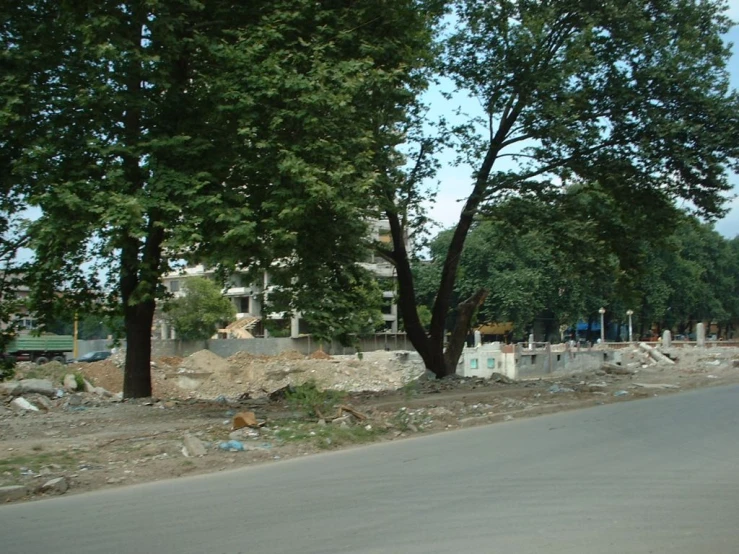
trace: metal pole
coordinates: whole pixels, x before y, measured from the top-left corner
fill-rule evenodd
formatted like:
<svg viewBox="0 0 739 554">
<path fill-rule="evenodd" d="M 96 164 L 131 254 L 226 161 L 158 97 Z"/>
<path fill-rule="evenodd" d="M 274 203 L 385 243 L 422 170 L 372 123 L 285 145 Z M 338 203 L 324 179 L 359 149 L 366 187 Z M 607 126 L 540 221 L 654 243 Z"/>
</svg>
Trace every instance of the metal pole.
<svg viewBox="0 0 739 554">
<path fill-rule="evenodd" d="M 78 315 L 75 311 L 74 318 L 73 341 L 73 356 L 75 359 L 78 358 Z"/>
<path fill-rule="evenodd" d="M 600 327 L 601 343 L 605 343 L 605 338 L 604 319 L 605 309 L 600 307 L 599 311 L 600 315 Z"/>
<path fill-rule="evenodd" d="M 631 343 L 633 342 L 632 323 L 632 319 L 633 311 L 628 309 L 627 313 L 629 321 L 628 322 L 628 328 L 629 342 Z"/>
</svg>

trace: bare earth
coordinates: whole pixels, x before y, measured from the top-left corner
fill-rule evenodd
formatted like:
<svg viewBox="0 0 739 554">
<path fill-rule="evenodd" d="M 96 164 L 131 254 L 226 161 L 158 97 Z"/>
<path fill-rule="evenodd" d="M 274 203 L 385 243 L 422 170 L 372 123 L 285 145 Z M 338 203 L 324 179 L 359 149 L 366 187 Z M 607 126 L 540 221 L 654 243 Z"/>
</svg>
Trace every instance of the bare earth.
<svg viewBox="0 0 739 554">
<path fill-rule="evenodd" d="M 419 377 L 423 369 L 398 359 L 394 353 L 379 353 L 361 360 L 337 359 L 319 355 L 310 360 L 292 353 L 273 358 L 256 358 L 242 354 L 227 360 L 211 358 L 211 353 L 197 353 L 190 359 L 169 358 L 157 360 L 153 371 L 154 399 L 121 402 L 118 398 L 86 393 L 68 394 L 45 403 L 49 406 L 35 413 L 10 407 L 11 396 L 0 397 L 0 487 L 23 484 L 28 492 L 26 501 L 62 492 L 41 491 L 43 483 L 63 476 L 69 487 L 66 494 L 208 472 L 290 458 L 371 441 L 399 440 L 419 433 L 431 433 L 546 414 L 559 411 L 676 393 L 693 388 L 739 383 L 739 348 L 696 349 L 687 347 L 666 352 L 678 361 L 675 365 L 647 364 L 643 355 L 631 350 L 624 354 L 624 366 L 635 372 L 629 375 L 614 375 L 596 371 L 510 383 L 506 378 L 429 381 Z M 326 388 L 348 391 L 339 403 L 356 411 L 357 417 L 346 412 L 323 414 L 325 418 L 308 417 L 300 406 L 268 393 L 313 379 Z M 78 371 L 94 384 L 114 393 L 121 391 L 122 371 L 113 361 L 78 366 L 26 368 L 19 377 L 47 377 L 58 387 L 64 375 Z M 253 411 L 261 426 L 232 432 L 234 414 Z M 197 438 L 207 450 L 204 456 L 192 456 L 183 446 L 187 434 Z M 234 438 L 245 450 L 221 449 Z M 30 401 L 39 400 L 33 395 L 23 395 Z"/>
</svg>

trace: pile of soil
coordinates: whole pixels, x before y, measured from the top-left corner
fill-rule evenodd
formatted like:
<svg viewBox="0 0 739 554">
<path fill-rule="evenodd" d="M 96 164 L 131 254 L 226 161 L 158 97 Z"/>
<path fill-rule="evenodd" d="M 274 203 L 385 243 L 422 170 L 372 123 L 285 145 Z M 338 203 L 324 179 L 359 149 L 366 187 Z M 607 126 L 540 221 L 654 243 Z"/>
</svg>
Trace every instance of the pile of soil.
<svg viewBox="0 0 739 554">
<path fill-rule="evenodd" d="M 123 391 L 123 383 L 124 375 L 123 370 L 114 363 L 108 360 L 101 361 L 83 364 L 78 364 L 69 369 L 66 373 L 73 373 L 78 371 L 89 381 L 95 386 L 102 387 L 112 393 L 117 393 Z"/>
<path fill-rule="evenodd" d="M 186 358 L 179 364 L 179 368 L 194 372 L 212 372 L 216 373 L 229 371 L 229 363 L 224 359 L 216 354 L 208 350 L 201 350 L 191 355 Z"/>
</svg>

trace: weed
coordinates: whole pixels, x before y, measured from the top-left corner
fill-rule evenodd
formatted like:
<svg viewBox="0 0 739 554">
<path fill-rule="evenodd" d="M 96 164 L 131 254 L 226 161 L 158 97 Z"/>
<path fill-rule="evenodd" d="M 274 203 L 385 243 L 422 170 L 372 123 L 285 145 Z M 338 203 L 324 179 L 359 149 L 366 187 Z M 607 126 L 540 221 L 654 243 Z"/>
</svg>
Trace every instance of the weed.
<svg viewBox="0 0 739 554">
<path fill-rule="evenodd" d="M 419 381 L 415 380 L 409 382 L 400 389 L 407 400 L 413 397 L 418 395 L 420 391 L 420 385 Z"/>
<path fill-rule="evenodd" d="M 320 390 L 314 380 L 310 380 L 303 384 L 295 386 L 286 392 L 286 399 L 291 407 L 305 411 L 308 417 L 320 417 L 324 414 L 328 413 L 345 397 L 345 393 L 331 390 Z"/>
<path fill-rule="evenodd" d="M 37 444 L 32 447 L 32 450 L 38 452 L 43 450 L 43 446 Z"/>
<path fill-rule="evenodd" d="M 308 442 L 321 449 L 330 449 L 345 445 L 372 442 L 386 433 L 386 429 L 360 425 L 345 427 L 333 425 L 320 425 L 313 423 L 305 423 L 297 424 L 293 423 L 280 428 L 274 432 L 275 439 L 285 442 Z"/>
<path fill-rule="evenodd" d="M 84 376 L 80 373 L 78 372 L 74 374 L 74 375 L 76 386 L 76 390 L 79 391 L 84 391 L 85 389 L 85 381 Z"/>
<path fill-rule="evenodd" d="M 15 371 L 16 361 L 14 357 L 10 356 L 5 356 L 0 353 L 0 382 L 11 379 L 15 376 Z"/>
<path fill-rule="evenodd" d="M 52 464 L 56 464 L 63 467 L 72 465 L 76 462 L 68 453 L 54 453 L 48 452 L 38 454 L 17 456 L 0 460 L 0 473 L 7 472 L 18 472 L 22 466 L 37 472 L 44 466 Z"/>
</svg>

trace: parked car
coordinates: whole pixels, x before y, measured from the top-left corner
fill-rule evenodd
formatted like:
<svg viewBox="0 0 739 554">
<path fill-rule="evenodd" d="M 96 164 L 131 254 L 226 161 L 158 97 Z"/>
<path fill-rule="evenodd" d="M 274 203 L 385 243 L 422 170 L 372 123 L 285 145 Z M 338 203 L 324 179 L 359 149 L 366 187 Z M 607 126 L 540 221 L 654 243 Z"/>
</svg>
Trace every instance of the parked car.
<svg viewBox="0 0 739 554">
<path fill-rule="evenodd" d="M 70 359 L 68 363 L 88 363 L 92 362 L 101 361 L 107 359 L 111 356 L 111 351 L 96 351 L 85 354 L 77 359 Z"/>
</svg>

